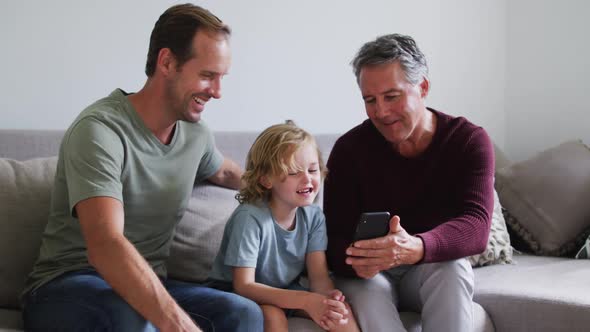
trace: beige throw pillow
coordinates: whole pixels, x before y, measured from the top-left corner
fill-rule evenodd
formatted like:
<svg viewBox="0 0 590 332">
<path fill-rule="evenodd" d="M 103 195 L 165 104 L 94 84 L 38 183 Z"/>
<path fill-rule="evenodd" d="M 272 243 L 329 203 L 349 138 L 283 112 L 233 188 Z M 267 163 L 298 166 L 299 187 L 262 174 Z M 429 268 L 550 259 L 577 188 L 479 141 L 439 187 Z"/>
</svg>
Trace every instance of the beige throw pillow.
<svg viewBox="0 0 590 332">
<path fill-rule="evenodd" d="M 239 202 L 235 199 L 236 191 L 206 183 L 195 186 L 193 193 L 183 217 L 177 226 L 171 248 L 170 256 L 167 261 L 168 276 L 176 279 L 195 282 L 201 282 L 206 279 L 219 248 L 226 223 Z"/>
<path fill-rule="evenodd" d="M 42 158 L 20 161 L 0 158 L 0 303 L 0 307 L 11 308 L 20 308 L 19 296 L 24 287 L 25 280 L 38 256 L 42 233 L 47 222 L 49 212 L 51 192 L 53 184 L 57 162 L 57 157 Z"/>
<path fill-rule="evenodd" d="M 580 141 L 569 141 L 544 151 L 527 160 L 507 166 L 496 173 L 496 188 L 504 206 L 514 218 L 508 221 L 511 227 L 530 247 L 535 254 L 541 255 L 560 256 L 577 250 L 590 232 L 590 172 L 590 149 Z"/>
</svg>

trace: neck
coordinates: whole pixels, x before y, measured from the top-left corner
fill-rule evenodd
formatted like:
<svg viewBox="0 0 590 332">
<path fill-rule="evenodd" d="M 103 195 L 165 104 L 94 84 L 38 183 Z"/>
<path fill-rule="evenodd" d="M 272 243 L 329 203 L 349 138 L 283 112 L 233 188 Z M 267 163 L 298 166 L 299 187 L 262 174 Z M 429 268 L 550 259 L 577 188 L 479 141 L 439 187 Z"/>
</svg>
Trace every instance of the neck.
<svg viewBox="0 0 590 332">
<path fill-rule="evenodd" d="M 272 215 L 277 224 L 283 228 L 283 229 L 290 230 L 294 229 L 295 225 L 295 217 L 297 208 L 292 209 L 282 206 L 275 201 L 271 199 L 268 204 Z"/>
<path fill-rule="evenodd" d="M 394 147 L 402 156 L 409 158 L 417 157 L 423 153 L 428 147 L 432 141 L 436 128 L 437 117 L 432 112 L 425 108 L 423 112 L 423 115 L 411 134 L 411 136 Z"/>
<path fill-rule="evenodd" d="M 173 136 L 176 120 L 170 116 L 171 112 L 168 112 L 168 105 L 164 90 L 158 86 L 158 84 L 149 78 L 143 88 L 138 92 L 129 96 L 129 100 L 147 128 L 164 144 L 169 144 Z"/>
</svg>

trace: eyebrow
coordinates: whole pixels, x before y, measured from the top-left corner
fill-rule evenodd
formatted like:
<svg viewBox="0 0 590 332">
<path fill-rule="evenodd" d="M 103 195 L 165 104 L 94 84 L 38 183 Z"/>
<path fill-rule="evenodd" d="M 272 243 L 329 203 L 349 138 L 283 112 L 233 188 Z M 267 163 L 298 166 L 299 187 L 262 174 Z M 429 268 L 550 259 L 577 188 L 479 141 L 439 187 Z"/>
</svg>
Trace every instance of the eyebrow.
<svg viewBox="0 0 590 332">
<path fill-rule="evenodd" d="M 392 88 L 385 91 L 379 93 L 379 95 L 387 94 L 390 93 L 395 92 L 399 92 L 400 90 L 393 88 Z M 363 95 L 362 97 L 365 101 L 368 98 L 373 97 L 373 95 Z"/>
</svg>

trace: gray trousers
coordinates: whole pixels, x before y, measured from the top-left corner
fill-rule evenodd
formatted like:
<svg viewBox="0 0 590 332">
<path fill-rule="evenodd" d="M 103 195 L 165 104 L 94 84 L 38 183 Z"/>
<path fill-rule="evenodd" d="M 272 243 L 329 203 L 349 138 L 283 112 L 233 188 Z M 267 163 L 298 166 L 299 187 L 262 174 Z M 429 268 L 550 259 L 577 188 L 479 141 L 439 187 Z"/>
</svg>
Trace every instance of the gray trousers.
<svg viewBox="0 0 590 332">
<path fill-rule="evenodd" d="M 363 332 L 406 331 L 400 319 L 399 311 L 413 311 L 421 314 L 422 320 L 422 331 L 459 332 L 469 332 L 473 330 L 473 309 L 474 275 L 470 264 L 467 258 L 445 262 L 402 266 L 383 272 L 368 280 L 360 279 L 336 278 L 336 285 L 344 294 L 351 305 L 357 321 Z"/>
</svg>

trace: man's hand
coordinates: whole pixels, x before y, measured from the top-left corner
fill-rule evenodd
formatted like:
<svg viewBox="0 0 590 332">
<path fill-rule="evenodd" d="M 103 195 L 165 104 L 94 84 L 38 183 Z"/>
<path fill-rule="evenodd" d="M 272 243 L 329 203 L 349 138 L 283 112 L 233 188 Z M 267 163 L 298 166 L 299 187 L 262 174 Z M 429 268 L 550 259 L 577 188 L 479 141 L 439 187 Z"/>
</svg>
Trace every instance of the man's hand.
<svg viewBox="0 0 590 332">
<path fill-rule="evenodd" d="M 161 329 L 162 332 L 202 332 L 202 330 L 196 325 L 188 314 L 181 309 L 176 313 L 176 318 L 169 321 L 169 323 L 167 326 L 163 326 Z"/>
<path fill-rule="evenodd" d="M 400 225 L 400 218 L 396 215 L 391 218 L 390 223 L 390 231 L 388 235 L 379 238 L 359 241 L 352 244 L 346 251 L 347 255 L 346 263 L 352 266 L 358 276 L 366 279 L 371 278 L 381 271 L 402 265 L 410 265 L 419 262 L 424 257 L 424 248 L 422 240 L 418 237 L 409 235 Z"/>
</svg>

